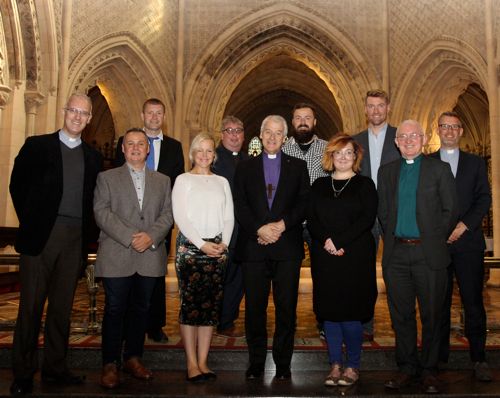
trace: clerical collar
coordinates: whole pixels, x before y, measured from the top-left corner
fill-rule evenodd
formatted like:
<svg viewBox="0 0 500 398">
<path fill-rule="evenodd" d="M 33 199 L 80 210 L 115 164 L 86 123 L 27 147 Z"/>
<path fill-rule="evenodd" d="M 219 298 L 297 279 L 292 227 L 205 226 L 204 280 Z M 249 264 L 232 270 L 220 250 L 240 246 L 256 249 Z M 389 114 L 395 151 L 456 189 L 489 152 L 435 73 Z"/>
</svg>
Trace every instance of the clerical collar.
<svg viewBox="0 0 500 398">
<path fill-rule="evenodd" d="M 446 149 L 446 153 L 451 155 L 455 153 L 455 149 Z"/>
<path fill-rule="evenodd" d="M 81 144 L 82 140 L 81 141 L 81 136 L 76 137 L 72 137 L 66 132 L 62 129 L 60 130 L 59 131 L 59 137 L 60 141 L 68 147 L 72 149 L 75 148 Z"/>
<path fill-rule="evenodd" d="M 413 159 L 409 159 L 403 158 L 405 164 L 410 165 L 420 162 L 422 158 L 422 154 L 419 155 Z"/>
<path fill-rule="evenodd" d="M 276 152 L 278 153 L 273 154 L 269 154 L 265 152 L 263 152 L 264 156 L 268 159 L 275 159 L 279 157 L 280 151 Z"/>
</svg>

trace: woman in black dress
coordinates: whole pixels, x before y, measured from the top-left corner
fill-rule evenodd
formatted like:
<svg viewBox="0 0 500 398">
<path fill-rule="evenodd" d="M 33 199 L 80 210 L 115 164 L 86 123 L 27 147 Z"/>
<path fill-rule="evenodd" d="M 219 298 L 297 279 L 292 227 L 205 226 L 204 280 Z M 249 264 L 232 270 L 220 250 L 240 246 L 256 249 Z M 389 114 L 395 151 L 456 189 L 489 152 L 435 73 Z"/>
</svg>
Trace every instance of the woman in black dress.
<svg viewBox="0 0 500 398">
<path fill-rule="evenodd" d="M 325 381 L 325 385 L 350 385 L 358 381 L 362 341 L 362 322 L 372 319 L 377 295 L 376 278 L 376 254 L 375 243 L 371 230 L 375 220 L 378 202 L 377 194 L 373 181 L 369 178 L 357 174 L 362 156 L 362 149 L 350 136 L 342 134 L 332 138 L 326 147 L 322 162 L 323 168 L 332 172 L 331 176 L 317 179 L 313 184 L 308 217 L 308 228 L 312 237 L 311 255 L 313 286 L 313 306 L 317 317 L 324 321 L 331 370 Z M 342 343 L 346 348 L 347 359 L 344 364 L 342 353 Z"/>
</svg>

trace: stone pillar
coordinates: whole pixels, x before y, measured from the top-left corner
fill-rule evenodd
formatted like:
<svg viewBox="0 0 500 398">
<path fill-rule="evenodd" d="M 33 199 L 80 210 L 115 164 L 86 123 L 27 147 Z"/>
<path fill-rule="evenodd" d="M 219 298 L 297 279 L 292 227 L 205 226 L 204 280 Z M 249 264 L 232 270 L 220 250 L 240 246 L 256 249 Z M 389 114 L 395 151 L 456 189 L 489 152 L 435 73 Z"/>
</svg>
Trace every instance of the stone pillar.
<svg viewBox="0 0 500 398">
<path fill-rule="evenodd" d="M 390 41 L 389 32 L 390 32 L 389 25 L 389 8 L 387 0 L 382 0 L 382 21 L 381 19 L 382 28 L 381 26 L 383 40 L 382 41 L 382 87 L 391 97 L 390 88 L 390 46 L 389 39 Z"/>
<path fill-rule="evenodd" d="M 38 92 L 34 91 L 27 91 L 25 94 L 26 121 L 26 137 L 35 135 L 35 124 L 37 112 L 39 105 L 43 103 L 44 95 Z"/>
<path fill-rule="evenodd" d="M 8 98 L 9 104 L 2 110 L 0 132 L 0 225 L 5 226 L 18 226 L 18 220 L 12 204 L 8 189 L 11 172 L 14 160 L 25 140 L 26 123 L 25 102 L 25 81 L 17 81 Z M 5 99 L 5 95 L 0 97 Z"/>
<path fill-rule="evenodd" d="M 71 36 L 72 14 L 72 0 L 66 0 L 62 2 L 62 45 L 61 64 L 59 70 L 58 86 L 57 105 L 57 110 L 55 118 L 55 125 L 59 126 L 63 124 L 63 114 L 61 111 L 65 106 L 68 95 L 67 91 L 68 89 L 68 73 L 69 65 L 70 43 Z"/>
<path fill-rule="evenodd" d="M 184 32 L 185 28 L 185 0 L 178 0 L 178 22 L 177 45 L 176 77 L 175 95 L 174 126 L 173 136 L 177 139 L 181 141 L 185 156 L 185 159 L 188 159 L 186 155 L 190 144 L 190 137 L 187 131 L 185 131 L 183 105 L 184 83 L 184 62 L 185 40 L 185 36 Z"/>
<path fill-rule="evenodd" d="M 493 228 L 493 248 L 495 256 L 500 256 L 500 184 L 498 177 L 500 174 L 500 115 L 498 99 L 500 95 L 499 90 L 499 79 L 497 69 L 497 63 L 495 55 L 495 46 L 497 38 L 495 37 L 494 30 L 495 9 L 493 0 L 485 0 L 485 25 L 486 55 L 488 78 L 486 91 L 488 96 L 490 129 L 491 151 L 492 194 Z M 500 286 L 500 270 L 491 270 L 489 284 L 496 286 Z"/>
</svg>

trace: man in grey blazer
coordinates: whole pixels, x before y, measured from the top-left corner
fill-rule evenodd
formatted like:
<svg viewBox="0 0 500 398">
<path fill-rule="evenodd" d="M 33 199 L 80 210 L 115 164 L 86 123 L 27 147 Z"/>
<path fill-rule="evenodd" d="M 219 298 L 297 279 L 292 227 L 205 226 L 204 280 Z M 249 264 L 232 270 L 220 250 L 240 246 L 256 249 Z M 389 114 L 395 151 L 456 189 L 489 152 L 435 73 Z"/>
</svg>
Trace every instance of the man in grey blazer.
<svg viewBox="0 0 500 398">
<path fill-rule="evenodd" d="M 170 179 L 161 173 L 150 170 L 146 167 L 146 160 L 149 149 L 148 139 L 143 130 L 134 128 L 127 131 L 123 139 L 122 149 L 126 162 L 123 166 L 101 173 L 98 177 L 94 198 L 94 211 L 97 224 L 101 229 L 96 266 L 96 276 L 102 277 L 105 294 L 105 305 L 102 332 L 102 346 L 103 368 L 100 383 L 104 388 L 114 388 L 120 384 L 118 369 L 121 364 L 123 370 L 136 378 L 147 380 L 152 378 L 152 372 L 143 365 L 141 360 L 151 297 L 157 278 L 165 275 L 165 266 L 167 258 L 164 240 L 173 222 Z M 123 350 L 123 364 L 120 363 Z"/>
<path fill-rule="evenodd" d="M 366 176 L 371 178 L 377 187 L 377 176 L 380 166 L 400 158 L 400 154 L 396 145 L 395 140 L 396 128 L 387 123 L 387 117 L 390 110 L 390 100 L 388 95 L 385 91 L 378 89 L 367 91 L 365 102 L 365 112 L 368 123 L 368 128 L 353 137 L 356 142 L 362 146 L 363 154 L 361 165 L 361 175 Z M 374 331 L 373 318 L 371 320 L 363 324 L 363 339 L 366 341 L 373 341 L 374 337 Z M 377 249 L 379 242 L 381 233 L 378 221 L 377 219 L 372 229 Z"/>
<path fill-rule="evenodd" d="M 396 134 L 396 142 L 403 157 L 379 168 L 378 179 L 379 207 L 378 215 L 384 234 L 383 275 L 386 286 L 389 310 L 396 337 L 396 359 L 399 371 L 396 376 L 385 383 L 386 388 L 398 389 L 411 383 L 416 375 L 421 373 L 423 390 L 427 393 L 439 393 L 440 384 L 435 375 L 437 370 L 441 324 L 447 288 L 447 268 L 451 261 L 447 241 L 457 221 L 458 203 L 454 180 L 449 165 L 437 159 L 422 155 L 422 150 L 426 137 L 420 124 L 412 120 L 405 120 L 399 127 Z M 422 353 L 419 361 L 417 350 L 416 299 L 418 301 L 422 326 Z"/>
</svg>

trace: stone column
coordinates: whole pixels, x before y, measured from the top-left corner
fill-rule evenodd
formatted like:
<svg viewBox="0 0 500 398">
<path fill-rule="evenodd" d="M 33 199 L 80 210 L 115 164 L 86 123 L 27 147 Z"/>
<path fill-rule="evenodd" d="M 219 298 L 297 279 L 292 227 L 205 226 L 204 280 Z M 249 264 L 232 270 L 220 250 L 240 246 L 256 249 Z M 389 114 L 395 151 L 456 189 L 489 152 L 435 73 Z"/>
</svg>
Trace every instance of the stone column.
<svg viewBox="0 0 500 398">
<path fill-rule="evenodd" d="M 57 105 L 57 111 L 55 116 L 56 126 L 63 125 L 63 114 L 61 110 L 65 106 L 68 95 L 67 91 L 68 89 L 68 78 L 69 60 L 72 19 L 72 0 L 66 0 L 62 2 L 62 45 L 61 64 L 59 70 L 58 86 Z"/>
<path fill-rule="evenodd" d="M 26 121 L 26 137 L 35 135 L 35 121 L 38 107 L 43 103 L 44 95 L 36 91 L 27 91 L 25 94 Z"/>
<path fill-rule="evenodd" d="M 486 91 L 488 96 L 490 129 L 491 151 L 492 194 L 493 228 L 493 248 L 495 256 L 500 256 L 500 186 L 498 178 L 500 174 L 500 115 L 498 97 L 499 99 L 499 81 L 497 69 L 497 63 L 495 55 L 495 46 L 497 38 L 495 37 L 494 30 L 495 9 L 493 0 L 485 0 L 485 26 L 486 54 L 488 78 Z M 491 270 L 489 284 L 496 286 L 500 286 L 500 270 Z"/>
<path fill-rule="evenodd" d="M 390 90 L 390 47 L 389 43 L 390 39 L 389 34 L 390 31 L 389 26 L 389 8 L 387 0 L 383 0 L 381 10 L 382 8 L 382 21 L 381 19 L 382 28 L 381 26 L 383 40 L 382 41 L 382 87 L 385 91 L 391 95 Z"/>
</svg>

